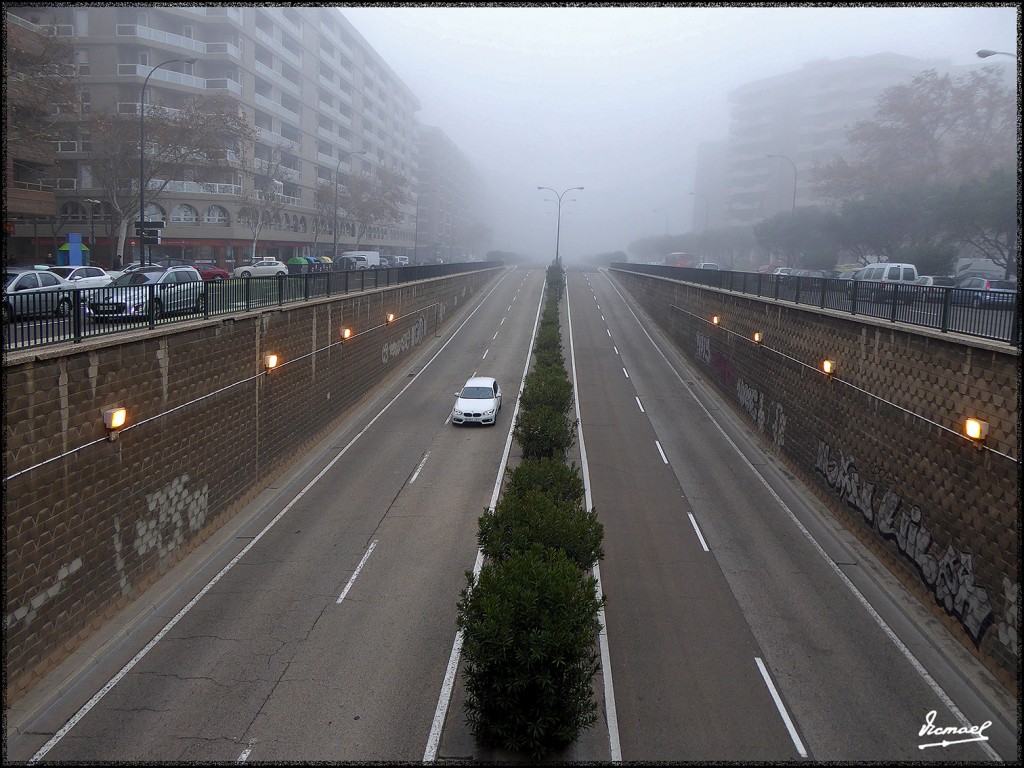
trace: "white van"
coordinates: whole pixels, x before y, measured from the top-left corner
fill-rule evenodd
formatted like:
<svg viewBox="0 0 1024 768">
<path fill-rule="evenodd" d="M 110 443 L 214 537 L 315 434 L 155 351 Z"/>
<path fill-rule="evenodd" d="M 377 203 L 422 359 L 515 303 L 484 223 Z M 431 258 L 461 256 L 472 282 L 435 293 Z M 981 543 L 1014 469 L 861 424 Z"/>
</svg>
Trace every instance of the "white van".
<svg viewBox="0 0 1024 768">
<path fill-rule="evenodd" d="M 857 281 L 874 283 L 871 293 L 871 300 L 875 302 L 886 300 L 892 297 L 898 285 L 912 285 L 918 282 L 919 277 L 916 265 L 907 263 L 896 263 L 882 262 L 868 265 L 854 274 L 853 279 Z M 904 300 L 910 302 L 913 291 L 907 291 Z"/>
<path fill-rule="evenodd" d="M 380 266 L 380 253 L 376 251 L 345 251 L 341 256 L 352 257 L 358 262 L 358 268 L 376 268 Z"/>
<path fill-rule="evenodd" d="M 397 255 L 391 259 L 394 266 L 400 267 L 409 265 L 410 261 L 408 256 L 401 255 Z"/>
</svg>

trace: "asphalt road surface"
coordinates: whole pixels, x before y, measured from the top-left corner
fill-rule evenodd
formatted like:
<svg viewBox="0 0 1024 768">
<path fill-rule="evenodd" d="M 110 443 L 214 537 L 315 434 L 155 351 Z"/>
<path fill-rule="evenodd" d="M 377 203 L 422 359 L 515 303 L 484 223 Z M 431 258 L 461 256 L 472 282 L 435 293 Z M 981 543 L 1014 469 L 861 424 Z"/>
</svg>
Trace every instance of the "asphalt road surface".
<svg viewBox="0 0 1024 768">
<path fill-rule="evenodd" d="M 429 758 L 446 705 L 445 677 L 452 667 L 457 597 L 477 559 L 477 519 L 494 494 L 542 301 L 544 270 L 519 268 L 504 271 L 356 414 L 220 532 L 8 714 L 8 761 L 421 761 Z M 697 761 L 1012 759 L 1018 749 L 1011 710 L 983 671 L 931 628 L 917 629 L 925 615 L 759 446 L 750 431 L 723 407 L 606 273 L 569 272 L 562 310 L 563 342 L 577 391 L 588 493 L 605 528 L 602 590 L 608 596 L 600 725 L 585 735 L 599 759 Z M 473 374 L 496 376 L 504 392 L 496 427 L 453 427 L 448 420 L 455 392 Z M 983 725 L 990 741 L 931 747 L 919 734 L 933 710 L 935 726 Z M 459 727 L 461 713 L 451 712 L 445 728 Z"/>
</svg>

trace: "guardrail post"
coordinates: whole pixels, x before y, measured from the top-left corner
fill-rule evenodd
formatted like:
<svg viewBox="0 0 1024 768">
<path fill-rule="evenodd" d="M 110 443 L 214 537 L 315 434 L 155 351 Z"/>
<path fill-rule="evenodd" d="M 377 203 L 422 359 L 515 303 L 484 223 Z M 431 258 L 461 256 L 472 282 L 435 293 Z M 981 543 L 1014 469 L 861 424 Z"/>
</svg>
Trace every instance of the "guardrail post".
<svg viewBox="0 0 1024 768">
<path fill-rule="evenodd" d="M 251 311 L 251 285 L 252 277 L 244 277 L 244 291 L 245 307 L 246 311 Z"/>
<path fill-rule="evenodd" d="M 851 296 L 851 308 L 850 312 L 852 316 L 857 314 L 857 304 L 859 281 L 851 280 L 852 285 Z"/>
<path fill-rule="evenodd" d="M 148 312 L 149 329 L 151 330 L 155 329 L 155 303 L 156 285 L 151 283 L 146 286 L 148 294 L 147 310 Z"/>
<path fill-rule="evenodd" d="M 73 338 L 76 343 L 82 341 L 83 321 L 82 312 L 83 310 L 81 298 L 81 289 L 76 289 L 73 294 L 72 307 L 72 316 Z"/>
<path fill-rule="evenodd" d="M 949 327 L 949 321 L 951 312 L 952 300 L 952 288 L 945 288 L 944 293 L 940 323 L 940 330 L 943 332 L 947 332 Z"/>
<path fill-rule="evenodd" d="M 202 284 L 204 315 L 204 319 L 209 319 L 210 315 L 209 298 L 209 290 L 208 281 L 204 280 L 203 279 Z"/>
</svg>

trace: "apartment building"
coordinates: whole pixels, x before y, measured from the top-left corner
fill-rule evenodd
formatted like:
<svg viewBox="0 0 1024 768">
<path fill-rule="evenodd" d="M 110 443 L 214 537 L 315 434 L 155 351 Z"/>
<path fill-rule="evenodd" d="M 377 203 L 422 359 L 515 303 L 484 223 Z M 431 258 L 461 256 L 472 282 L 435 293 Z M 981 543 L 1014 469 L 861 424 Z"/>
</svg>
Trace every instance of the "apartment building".
<svg viewBox="0 0 1024 768">
<path fill-rule="evenodd" d="M 236 101 L 258 131 L 255 158 L 279 158 L 283 209 L 260 236 L 256 255 L 287 259 L 293 256 L 330 255 L 335 244 L 334 217 L 317 210 L 321 181 L 329 188 L 341 172 L 371 172 L 380 165 L 404 175 L 415 190 L 418 99 L 335 7 L 111 6 L 8 7 L 7 12 L 24 22 L 71 39 L 78 68 L 82 118 L 99 112 L 158 119 L 158 111 L 178 109 L 189 97 L 220 93 Z M 150 255 L 208 259 L 229 267 L 250 258 L 253 236 L 237 215 L 244 180 L 238 167 L 228 163 L 215 168 L 186 167 L 157 195 L 147 196 L 146 220 L 164 220 L 160 244 L 150 246 Z M 21 258 L 61 245 L 70 231 L 96 238 L 92 261 L 108 265 L 113 259 L 117 232 L 110 231 L 111 215 L 90 170 L 90 135 L 70 123 L 62 140 L 54 143 L 58 169 L 55 176 L 56 216 L 42 234 L 26 217 L 15 217 L 11 256 Z M 414 249 L 415 203 L 409 203 L 399 222 L 375 224 L 362 236 L 361 247 L 411 256 Z M 355 246 L 355 223 L 340 219 L 337 233 L 338 251 Z M 131 226 L 124 257 L 137 260 L 140 247 Z M 140 115 L 146 76 L 145 115 Z"/>
</svg>

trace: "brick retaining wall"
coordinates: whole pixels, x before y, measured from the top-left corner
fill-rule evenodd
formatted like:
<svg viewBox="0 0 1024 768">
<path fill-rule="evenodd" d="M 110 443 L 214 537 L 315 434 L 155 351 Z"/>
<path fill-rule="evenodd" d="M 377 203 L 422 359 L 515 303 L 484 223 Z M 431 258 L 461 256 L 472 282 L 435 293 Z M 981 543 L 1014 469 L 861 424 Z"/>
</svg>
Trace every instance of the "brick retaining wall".
<svg viewBox="0 0 1024 768">
<path fill-rule="evenodd" d="M 1019 691 L 1019 350 L 1009 345 L 956 336 L 761 299 L 621 270 L 611 272 L 724 399 L 753 425 L 765 443 L 1011 691 Z M 991 424 L 987 447 L 981 450 L 959 433 L 967 415 L 980 417 Z M 826 357 L 838 363 L 832 380 L 818 369 Z M 752 341 L 754 330 L 765 334 L 761 346 Z M 718 328 L 710 322 L 714 314 L 721 316 Z"/>
<path fill-rule="evenodd" d="M 84 343 L 8 354 L 5 360 L 5 659 L 7 707 L 11 705 L 105 622 L 257 496 L 399 367 L 409 367 L 423 341 L 501 272 L 490 269 L 251 313 L 99 338 Z M 116 405 L 129 408 L 129 424 L 114 441 L 107 441 L 101 411 Z M 281 355 L 281 366 L 266 374 L 262 360 L 268 351 Z M 338 345 L 341 327 L 350 326 L 356 336 Z M 386 312 L 395 312 L 397 321 L 385 327 Z"/>
</svg>

